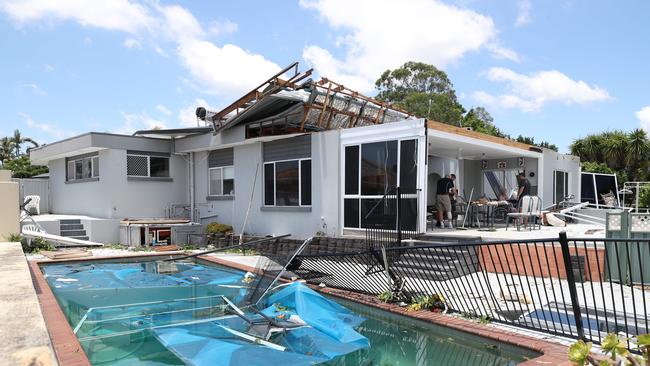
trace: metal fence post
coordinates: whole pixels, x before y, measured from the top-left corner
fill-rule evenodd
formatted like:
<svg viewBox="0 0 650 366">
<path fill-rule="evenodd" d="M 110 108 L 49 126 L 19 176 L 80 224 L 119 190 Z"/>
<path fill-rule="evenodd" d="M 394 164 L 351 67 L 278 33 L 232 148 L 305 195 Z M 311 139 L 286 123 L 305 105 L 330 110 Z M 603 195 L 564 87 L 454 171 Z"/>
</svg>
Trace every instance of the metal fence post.
<svg viewBox="0 0 650 366">
<path fill-rule="evenodd" d="M 401 191 L 399 186 L 397 187 L 396 188 L 396 210 L 397 238 L 397 244 L 399 247 L 402 239 L 401 217 L 400 213 L 401 207 Z"/>
<path fill-rule="evenodd" d="M 559 233 L 559 240 L 561 247 L 567 282 L 568 282 L 570 298 L 575 320 L 576 327 L 578 335 L 578 339 L 585 340 L 584 328 L 582 321 L 580 306 L 577 293 L 576 284 L 573 271 L 573 267 L 571 261 L 568 239 L 565 231 Z"/>
</svg>

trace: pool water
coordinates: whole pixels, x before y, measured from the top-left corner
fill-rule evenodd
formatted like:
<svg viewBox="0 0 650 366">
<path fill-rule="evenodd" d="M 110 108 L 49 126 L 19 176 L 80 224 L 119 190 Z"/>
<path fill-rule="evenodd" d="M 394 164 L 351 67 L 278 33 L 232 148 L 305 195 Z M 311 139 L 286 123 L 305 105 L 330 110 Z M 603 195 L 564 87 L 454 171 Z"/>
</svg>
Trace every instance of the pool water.
<svg viewBox="0 0 650 366">
<path fill-rule="evenodd" d="M 235 300 L 242 295 L 240 287 L 244 278 L 243 272 L 201 261 L 176 264 L 171 270 L 152 261 L 128 262 L 97 262 L 42 265 L 42 269 L 71 327 L 76 330 L 77 336 L 92 365 L 184 365 L 183 361 L 164 346 L 155 335 L 152 327 L 159 329 L 181 322 L 206 320 L 223 313 L 224 305 L 221 295 Z M 426 365 L 512 365 L 540 355 L 532 351 L 496 342 L 472 335 L 412 319 L 340 299 L 331 298 L 366 319 L 355 329 L 369 340 L 371 346 L 334 359 L 324 365 L 383 365 L 387 366 Z M 206 327 L 206 322 L 195 325 Z"/>
</svg>

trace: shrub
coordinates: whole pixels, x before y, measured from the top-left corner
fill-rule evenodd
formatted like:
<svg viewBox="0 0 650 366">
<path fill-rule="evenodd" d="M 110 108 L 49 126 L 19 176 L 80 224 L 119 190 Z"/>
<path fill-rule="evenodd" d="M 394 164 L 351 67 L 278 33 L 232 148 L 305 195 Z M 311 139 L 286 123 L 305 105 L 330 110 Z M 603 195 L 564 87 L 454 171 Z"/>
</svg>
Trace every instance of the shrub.
<svg viewBox="0 0 650 366">
<path fill-rule="evenodd" d="M 12 233 L 8 235 L 7 238 L 9 242 L 21 242 L 23 238 L 21 234 L 19 233 Z"/>
<path fill-rule="evenodd" d="M 207 225 L 205 231 L 206 234 L 221 234 L 225 235 L 233 232 L 233 227 L 229 225 L 223 224 L 216 222 L 212 222 Z"/>
<path fill-rule="evenodd" d="M 639 201 L 638 203 L 639 207 L 644 208 L 650 208 L 650 187 L 644 187 L 639 193 Z"/>
<path fill-rule="evenodd" d="M 42 250 L 55 250 L 54 246 L 46 240 L 42 238 L 37 237 L 30 240 L 24 237 L 21 241 L 22 248 L 24 253 L 36 253 Z"/>
</svg>

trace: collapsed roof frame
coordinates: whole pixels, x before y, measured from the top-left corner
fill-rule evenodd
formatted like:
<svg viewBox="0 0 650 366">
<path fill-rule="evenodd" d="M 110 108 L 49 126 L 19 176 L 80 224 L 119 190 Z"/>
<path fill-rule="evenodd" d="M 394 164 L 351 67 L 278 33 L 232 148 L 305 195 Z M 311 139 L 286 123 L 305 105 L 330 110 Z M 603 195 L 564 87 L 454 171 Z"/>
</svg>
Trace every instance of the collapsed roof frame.
<svg viewBox="0 0 650 366">
<path fill-rule="evenodd" d="M 273 131 L 277 131 L 272 127 L 278 123 L 285 125 L 284 132 L 294 132 L 319 131 L 342 128 L 348 128 L 393 122 L 413 117 L 411 113 L 372 98 L 363 95 L 327 78 L 322 78 L 316 82 L 311 79 L 301 82 L 312 74 L 313 68 L 303 73 L 298 71 L 298 62 L 294 62 L 271 77 L 248 93 L 220 111 L 206 114 L 199 117 L 213 124 L 214 134 L 241 123 L 258 124 L 260 131 L 269 128 Z M 283 79 L 284 73 L 290 73 L 289 78 Z M 264 117 L 255 118 L 260 115 Z"/>
</svg>

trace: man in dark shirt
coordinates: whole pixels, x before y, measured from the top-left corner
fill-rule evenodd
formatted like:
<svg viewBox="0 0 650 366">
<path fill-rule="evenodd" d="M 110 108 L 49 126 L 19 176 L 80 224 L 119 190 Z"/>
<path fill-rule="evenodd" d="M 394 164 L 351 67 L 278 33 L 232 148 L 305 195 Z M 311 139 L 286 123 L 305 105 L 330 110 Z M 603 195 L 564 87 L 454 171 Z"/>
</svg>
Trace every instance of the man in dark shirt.
<svg viewBox="0 0 650 366">
<path fill-rule="evenodd" d="M 443 213 L 447 212 L 446 213 L 449 220 L 449 227 L 452 228 L 451 220 L 452 214 L 451 199 L 450 195 L 454 195 L 456 191 L 455 192 L 454 182 L 456 178 L 455 174 L 451 174 L 450 176 L 442 178 L 438 180 L 436 192 L 437 221 L 436 228 L 444 227 L 443 220 Z"/>
<path fill-rule="evenodd" d="M 530 195 L 530 183 L 526 177 L 525 173 L 521 172 L 518 176 L 518 184 L 519 186 L 517 198 L 519 202 L 525 196 Z"/>
</svg>

